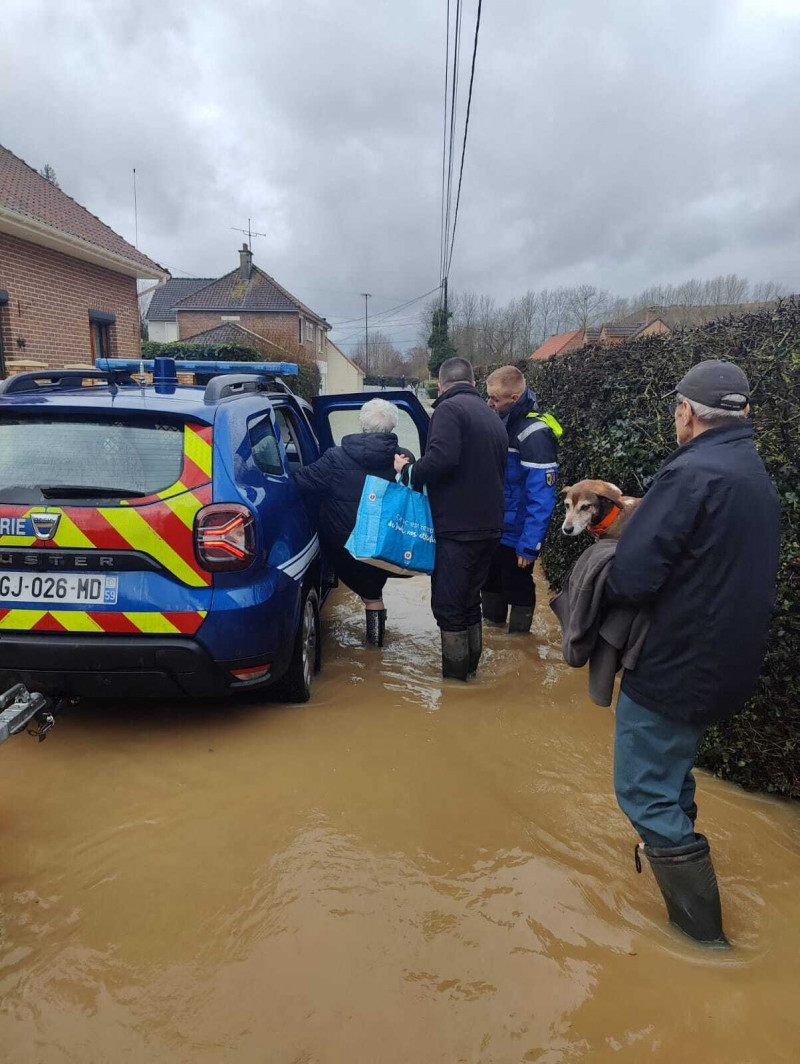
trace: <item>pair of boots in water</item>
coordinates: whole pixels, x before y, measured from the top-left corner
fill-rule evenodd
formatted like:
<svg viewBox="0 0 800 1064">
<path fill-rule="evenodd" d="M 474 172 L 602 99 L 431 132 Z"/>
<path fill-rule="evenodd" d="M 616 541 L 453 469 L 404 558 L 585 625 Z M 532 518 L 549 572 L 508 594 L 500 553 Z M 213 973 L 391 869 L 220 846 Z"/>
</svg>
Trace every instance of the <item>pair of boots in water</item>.
<svg viewBox="0 0 800 1064">
<path fill-rule="evenodd" d="M 641 854 L 645 855 L 651 867 L 666 904 L 669 921 L 692 939 L 707 946 L 724 948 L 729 945 L 723 931 L 719 890 L 707 839 L 696 832 L 694 841 L 686 845 L 673 847 L 652 847 L 642 843 L 637 844 L 634 855 L 636 871 L 642 873 Z"/>
<path fill-rule="evenodd" d="M 483 617 L 494 624 L 505 626 L 508 622 L 508 633 L 526 633 L 530 631 L 534 614 L 535 607 L 511 605 L 509 610 L 509 605 L 500 594 L 484 591 L 481 596 Z"/>
<path fill-rule="evenodd" d="M 465 681 L 476 673 L 482 654 L 482 623 L 478 622 L 469 626 L 466 630 L 456 631 L 441 631 L 442 659 L 442 677 Z"/>
<path fill-rule="evenodd" d="M 444 678 L 451 678 L 465 681 L 476 673 L 482 654 L 482 622 L 477 622 L 464 630 L 452 632 L 441 631 L 442 649 L 442 674 Z M 481 599 L 483 616 L 489 621 L 505 625 L 508 620 L 508 632 L 513 633 L 526 633 L 530 631 L 535 607 L 511 606 L 510 613 L 508 604 L 497 594 L 482 591 Z"/>
</svg>

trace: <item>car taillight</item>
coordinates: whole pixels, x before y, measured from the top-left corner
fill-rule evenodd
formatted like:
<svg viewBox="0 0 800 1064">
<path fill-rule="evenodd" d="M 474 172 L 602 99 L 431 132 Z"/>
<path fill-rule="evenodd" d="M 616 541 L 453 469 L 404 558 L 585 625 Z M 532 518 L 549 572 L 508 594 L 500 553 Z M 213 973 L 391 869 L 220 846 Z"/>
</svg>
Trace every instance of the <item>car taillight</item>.
<svg viewBox="0 0 800 1064">
<path fill-rule="evenodd" d="M 255 524 L 251 511 L 243 505 L 222 503 L 206 506 L 196 514 L 194 532 L 195 551 L 200 565 L 210 571 L 229 571 L 247 568 L 252 562 L 255 555 Z"/>
</svg>

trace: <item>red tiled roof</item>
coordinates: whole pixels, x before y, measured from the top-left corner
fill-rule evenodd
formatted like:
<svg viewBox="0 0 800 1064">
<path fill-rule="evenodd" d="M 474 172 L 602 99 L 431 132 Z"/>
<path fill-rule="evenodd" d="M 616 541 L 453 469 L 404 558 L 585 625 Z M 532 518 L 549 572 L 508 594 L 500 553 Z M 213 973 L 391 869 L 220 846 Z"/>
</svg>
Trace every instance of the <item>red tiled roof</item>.
<svg viewBox="0 0 800 1064">
<path fill-rule="evenodd" d="M 139 277 L 164 277 L 168 272 L 139 251 L 82 206 L 0 144 L 0 209 L 49 228 L 56 234 L 62 234 L 85 242 L 102 251 L 124 259 L 139 268 Z"/>
<path fill-rule="evenodd" d="M 576 329 L 565 333 L 554 335 L 549 338 L 535 351 L 530 355 L 530 359 L 545 359 L 562 351 L 582 330 Z"/>
</svg>

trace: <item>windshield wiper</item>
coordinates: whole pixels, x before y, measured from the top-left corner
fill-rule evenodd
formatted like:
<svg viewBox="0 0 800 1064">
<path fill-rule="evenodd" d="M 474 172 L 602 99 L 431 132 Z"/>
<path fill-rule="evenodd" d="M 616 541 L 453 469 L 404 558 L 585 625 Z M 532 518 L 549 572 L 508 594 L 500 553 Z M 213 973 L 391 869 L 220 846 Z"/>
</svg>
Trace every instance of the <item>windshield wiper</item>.
<svg viewBox="0 0 800 1064">
<path fill-rule="evenodd" d="M 43 498 L 138 498 L 145 497 L 147 493 L 140 491 L 115 487 L 61 484 L 60 485 L 38 486 Z"/>
</svg>

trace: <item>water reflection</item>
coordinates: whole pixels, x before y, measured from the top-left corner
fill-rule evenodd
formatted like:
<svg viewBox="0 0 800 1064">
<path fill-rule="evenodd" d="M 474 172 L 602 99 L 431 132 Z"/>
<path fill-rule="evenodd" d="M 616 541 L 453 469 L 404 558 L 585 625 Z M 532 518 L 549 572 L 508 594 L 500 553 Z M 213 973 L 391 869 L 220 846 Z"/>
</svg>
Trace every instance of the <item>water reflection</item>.
<svg viewBox="0 0 800 1064">
<path fill-rule="evenodd" d="M 44 747 L 18 742 L 3 750 L 0 796 L 0 1056 L 5 1064 L 93 1062 L 323 1062 L 655 1060 L 794 1060 L 800 1039 L 797 1015 L 800 817 L 792 807 L 701 778 L 702 824 L 713 838 L 734 954 L 709 956 L 673 936 L 663 923 L 662 903 L 650 878 L 632 872 L 632 836 L 611 795 L 611 716 L 588 703 L 582 676 L 564 668 L 544 611 L 527 640 L 487 629 L 485 666 L 476 684 L 443 683 L 438 675 L 438 643 L 422 580 L 389 584 L 389 639 L 383 652 L 362 646 L 360 605 L 344 593 L 326 610 L 326 667 L 313 703 L 305 708 L 252 703 L 218 707 L 87 707 L 65 719 Z"/>
</svg>

